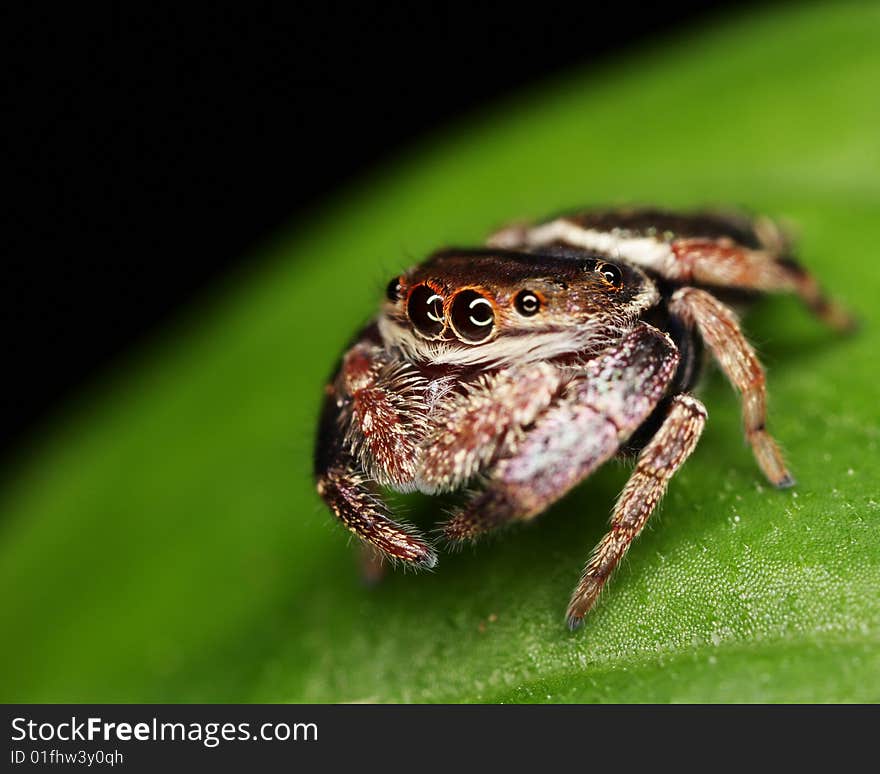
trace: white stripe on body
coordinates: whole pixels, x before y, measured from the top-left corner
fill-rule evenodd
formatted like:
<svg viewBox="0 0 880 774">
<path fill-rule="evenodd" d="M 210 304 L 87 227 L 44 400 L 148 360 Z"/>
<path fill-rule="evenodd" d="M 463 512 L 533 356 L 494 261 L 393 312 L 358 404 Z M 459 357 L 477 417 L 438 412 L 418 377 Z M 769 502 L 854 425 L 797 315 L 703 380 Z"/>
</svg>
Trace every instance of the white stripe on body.
<svg viewBox="0 0 880 774">
<path fill-rule="evenodd" d="M 681 263 L 674 253 L 669 243 L 655 237 L 627 236 L 624 232 L 604 231 L 584 228 L 566 219 L 558 219 L 523 231 L 528 247 L 538 247 L 560 242 L 576 247 L 606 254 L 611 258 L 618 257 L 638 266 L 652 270 L 671 279 L 678 278 L 682 270 Z"/>
</svg>

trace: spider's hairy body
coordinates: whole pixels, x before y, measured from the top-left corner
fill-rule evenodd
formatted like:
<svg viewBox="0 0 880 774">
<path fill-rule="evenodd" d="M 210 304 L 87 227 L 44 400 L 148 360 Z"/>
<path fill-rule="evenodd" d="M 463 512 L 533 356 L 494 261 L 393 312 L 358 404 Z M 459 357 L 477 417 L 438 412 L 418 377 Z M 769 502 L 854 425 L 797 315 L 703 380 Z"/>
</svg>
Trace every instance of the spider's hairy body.
<svg viewBox="0 0 880 774">
<path fill-rule="evenodd" d="M 764 475 L 778 488 L 794 484 L 775 442 L 766 429 L 764 372 L 726 300 L 774 291 L 797 293 L 817 316 L 838 329 L 850 327 L 850 317 L 822 295 L 815 280 L 791 259 L 788 241 L 770 220 L 715 213 L 679 214 L 650 209 L 586 211 L 530 226 L 514 225 L 494 233 L 483 248 L 444 249 L 391 281 L 380 315 L 357 336 L 327 388 L 316 448 L 315 473 L 319 493 L 342 522 L 365 542 L 372 555 L 432 568 L 438 557 L 428 540 L 392 518 L 376 487 L 430 494 L 467 489 L 467 497 L 442 528 L 448 541 L 470 540 L 495 527 L 535 517 L 614 455 L 636 455 L 636 467 L 613 511 L 610 530 L 590 558 L 568 608 L 568 626 L 577 627 L 665 491 L 669 479 L 693 451 L 706 420 L 706 410 L 692 394 L 707 349 L 742 396 L 745 432 Z"/>
</svg>

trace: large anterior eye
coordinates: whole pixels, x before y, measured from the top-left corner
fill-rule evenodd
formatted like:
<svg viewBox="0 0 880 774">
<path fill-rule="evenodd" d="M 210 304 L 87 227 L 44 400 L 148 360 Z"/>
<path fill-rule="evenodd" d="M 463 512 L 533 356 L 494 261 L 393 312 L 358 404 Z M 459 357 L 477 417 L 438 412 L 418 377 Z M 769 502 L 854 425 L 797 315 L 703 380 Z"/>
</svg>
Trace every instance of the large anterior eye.
<svg viewBox="0 0 880 774">
<path fill-rule="evenodd" d="M 477 343 L 485 340 L 492 334 L 495 318 L 494 308 L 491 302 L 485 297 L 473 290 L 463 290 L 457 294 L 453 301 L 450 315 L 452 326 L 461 339 L 473 343 Z"/>
<path fill-rule="evenodd" d="M 407 313 L 415 328 L 426 337 L 433 338 L 441 334 L 445 326 L 443 311 L 443 298 L 427 285 L 418 285 L 410 294 L 407 306 Z"/>
</svg>

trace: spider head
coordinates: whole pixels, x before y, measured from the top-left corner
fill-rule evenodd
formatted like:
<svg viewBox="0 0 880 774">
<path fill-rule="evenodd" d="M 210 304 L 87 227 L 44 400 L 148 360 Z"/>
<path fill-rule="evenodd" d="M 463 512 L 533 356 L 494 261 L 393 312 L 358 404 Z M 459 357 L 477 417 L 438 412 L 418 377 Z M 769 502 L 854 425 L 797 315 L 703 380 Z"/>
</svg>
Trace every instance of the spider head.
<svg viewBox="0 0 880 774">
<path fill-rule="evenodd" d="M 444 250 L 389 283 L 380 325 L 387 342 L 424 359 L 453 363 L 471 363 L 548 358 L 616 337 L 633 323 L 640 313 L 657 302 L 656 286 L 638 269 L 596 254 L 579 251 L 547 251 L 540 253 L 523 253 L 492 249 Z"/>
</svg>

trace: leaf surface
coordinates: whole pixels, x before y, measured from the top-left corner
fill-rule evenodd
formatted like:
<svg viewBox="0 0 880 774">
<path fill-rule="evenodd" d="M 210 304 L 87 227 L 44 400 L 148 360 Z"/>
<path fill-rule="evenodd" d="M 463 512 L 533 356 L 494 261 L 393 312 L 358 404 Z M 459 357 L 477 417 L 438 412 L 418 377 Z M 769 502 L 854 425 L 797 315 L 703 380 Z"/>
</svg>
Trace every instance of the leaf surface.
<svg viewBox="0 0 880 774">
<path fill-rule="evenodd" d="M 75 403 L 5 476 L 0 508 L 0 697 L 5 701 L 471 702 L 476 701 L 875 701 L 880 699 L 880 406 L 877 386 L 880 192 L 880 6 L 831 4 L 778 9 L 689 32 L 590 72 L 533 90 L 431 137 L 256 255 L 249 268 Z M 674 207 L 733 202 L 797 223 L 803 260 L 865 323 L 859 335 L 843 339 L 825 330 L 789 298 L 766 299 L 746 323 L 769 371 L 770 427 L 785 449 L 800 484 L 785 493 L 767 488 L 741 438 L 738 399 L 716 373 L 707 379 L 702 396 L 711 414 L 704 439 L 580 633 L 566 632 L 564 606 L 628 471 L 609 465 L 539 519 L 459 554 L 443 555 L 434 574 L 395 574 L 373 590 L 358 584 L 353 548 L 313 492 L 308 470 L 322 385 L 352 331 L 372 315 L 388 278 L 438 245 L 476 243 L 495 225 L 584 204 L 642 202 Z M 426 528 L 442 515 L 430 498 L 407 498 L 408 515 Z"/>
</svg>

